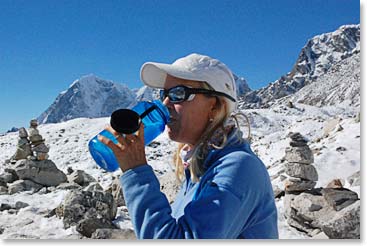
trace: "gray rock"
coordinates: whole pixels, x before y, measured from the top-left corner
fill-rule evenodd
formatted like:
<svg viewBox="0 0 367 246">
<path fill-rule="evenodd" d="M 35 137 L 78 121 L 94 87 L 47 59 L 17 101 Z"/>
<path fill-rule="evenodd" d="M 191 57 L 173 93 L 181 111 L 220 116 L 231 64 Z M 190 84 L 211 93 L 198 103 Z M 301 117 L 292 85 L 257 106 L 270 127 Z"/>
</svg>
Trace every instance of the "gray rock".
<svg viewBox="0 0 367 246">
<path fill-rule="evenodd" d="M 360 171 L 357 171 L 357 172 L 353 174 L 347 178 L 348 183 L 352 186 L 360 186 Z"/>
<path fill-rule="evenodd" d="M 358 199 L 358 194 L 348 189 L 342 188 L 324 188 L 321 192 L 325 199 L 328 203 L 331 206 L 337 211 L 338 211 L 344 208 L 357 201 Z"/>
<path fill-rule="evenodd" d="M 59 206 L 56 210 L 56 215 L 63 219 L 65 230 L 71 226 L 78 225 L 79 222 L 85 219 L 90 219 L 92 220 L 87 220 L 82 224 L 78 226 L 83 229 L 85 224 L 91 222 L 95 226 L 100 219 L 111 221 L 116 217 L 117 207 L 112 195 L 106 191 L 106 193 L 99 191 L 90 192 L 88 191 L 74 190 L 67 194 L 63 204 Z M 108 222 L 102 221 L 104 225 L 108 226 Z M 85 234 L 89 235 L 92 233 L 86 232 Z"/>
<path fill-rule="evenodd" d="M 2 179 L 5 183 L 11 183 L 15 181 L 16 180 L 18 180 L 18 177 L 12 173 L 5 171 L 4 173 L 0 175 L 0 184 Z"/>
<path fill-rule="evenodd" d="M 289 162 L 299 163 L 306 164 L 310 164 L 314 162 L 314 159 L 313 154 L 310 148 L 306 145 L 305 146 L 299 147 L 287 147 L 285 150 L 285 160 Z"/>
<path fill-rule="evenodd" d="M 97 182 L 92 182 L 94 183 L 91 183 L 82 190 L 92 192 L 95 191 L 103 191 L 103 187 Z"/>
<path fill-rule="evenodd" d="M 120 239 L 135 240 L 136 238 L 136 234 L 135 236 L 134 230 L 130 229 L 97 229 L 92 235 L 91 239 Z"/>
<path fill-rule="evenodd" d="M 76 183 L 62 183 L 56 187 L 58 188 L 56 189 L 68 190 L 81 189 L 82 187 Z"/>
<path fill-rule="evenodd" d="M 90 238 L 94 232 L 98 229 L 106 228 L 110 229 L 114 229 L 118 228 L 112 223 L 112 221 L 102 218 L 91 217 L 87 217 L 78 222 L 76 229 L 79 233 L 86 237 Z"/>
<path fill-rule="evenodd" d="M 3 186 L 0 186 L 0 195 L 4 195 L 8 194 L 8 188 Z"/>
<path fill-rule="evenodd" d="M 22 128 L 19 128 L 19 137 L 22 138 L 27 138 L 28 136 L 28 134 L 25 128 L 24 127 L 20 127 Z"/>
<path fill-rule="evenodd" d="M 286 174 L 293 177 L 300 178 L 305 180 L 316 181 L 318 180 L 318 175 L 316 170 L 314 166 L 312 165 L 307 165 L 295 163 L 286 162 L 288 163 L 285 163 L 285 170 Z"/>
<path fill-rule="evenodd" d="M 123 194 L 123 191 L 120 184 L 119 179 L 120 178 L 115 178 L 112 182 L 111 186 L 107 188 L 107 191 L 111 193 L 113 196 L 116 202 L 118 207 L 126 205 Z"/>
<path fill-rule="evenodd" d="M 332 239 L 360 239 L 360 201 L 355 202 L 355 203 L 340 211 L 332 218 L 325 223 L 322 227 L 322 229 L 327 236 Z"/>
<path fill-rule="evenodd" d="M 27 138 L 20 138 L 18 141 L 16 152 L 12 158 L 12 159 L 17 160 L 26 159 L 27 157 L 32 155 L 31 146 Z"/>
<path fill-rule="evenodd" d="M 42 187 L 41 185 L 34 182 L 30 180 L 18 180 L 8 185 L 8 194 L 14 194 L 20 192 L 26 191 L 30 191 L 33 193 L 34 193 L 40 190 Z"/>
<path fill-rule="evenodd" d="M 0 206 L 0 211 L 3 211 L 8 210 L 14 208 L 9 204 L 5 203 L 1 203 Z"/>
<path fill-rule="evenodd" d="M 298 178 L 296 179 L 294 178 L 290 179 L 286 179 L 284 182 L 285 191 L 289 192 L 290 191 L 303 191 L 311 189 L 315 187 L 316 183 L 317 182 L 309 180 L 305 180 Z"/>
<path fill-rule="evenodd" d="M 55 163 L 50 160 L 37 161 L 27 160 L 21 160 L 16 163 L 15 170 L 17 175 L 20 179 L 24 179 L 31 180 L 35 182 L 44 186 L 56 186 L 64 182 L 66 182 L 67 178 L 65 174 L 60 170 L 56 167 Z"/>
<path fill-rule="evenodd" d="M 75 183 L 79 184 L 79 185 L 84 187 L 89 185 L 89 184 L 93 182 L 97 182 L 93 177 L 84 171 L 82 170 L 74 170 L 71 174 L 67 176 L 68 181 L 71 183 Z"/>
<path fill-rule="evenodd" d="M 307 146 L 307 141 L 299 132 L 293 133 L 292 132 L 288 134 L 288 138 L 289 137 L 291 138 L 290 145 L 293 147 L 300 147 Z"/>
<path fill-rule="evenodd" d="M 15 209 L 19 209 L 17 210 L 30 206 L 28 205 L 30 204 L 19 201 L 17 201 L 15 204 Z"/>
</svg>

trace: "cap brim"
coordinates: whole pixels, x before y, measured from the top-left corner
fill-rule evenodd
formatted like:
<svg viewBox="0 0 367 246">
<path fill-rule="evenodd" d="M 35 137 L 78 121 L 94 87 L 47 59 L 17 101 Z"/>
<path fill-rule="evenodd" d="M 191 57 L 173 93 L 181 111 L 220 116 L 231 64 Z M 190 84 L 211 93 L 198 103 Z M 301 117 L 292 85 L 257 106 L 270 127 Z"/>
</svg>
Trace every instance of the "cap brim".
<svg viewBox="0 0 367 246">
<path fill-rule="evenodd" d="M 157 88 L 164 88 L 165 81 L 168 74 L 175 77 L 184 79 L 189 80 L 199 80 L 200 82 L 200 79 L 192 73 L 186 70 L 182 70 L 179 66 L 175 66 L 171 64 L 158 63 L 152 62 L 146 62 L 148 63 L 144 63 L 141 69 L 140 73 L 141 79 L 143 83 L 150 87 Z"/>
</svg>

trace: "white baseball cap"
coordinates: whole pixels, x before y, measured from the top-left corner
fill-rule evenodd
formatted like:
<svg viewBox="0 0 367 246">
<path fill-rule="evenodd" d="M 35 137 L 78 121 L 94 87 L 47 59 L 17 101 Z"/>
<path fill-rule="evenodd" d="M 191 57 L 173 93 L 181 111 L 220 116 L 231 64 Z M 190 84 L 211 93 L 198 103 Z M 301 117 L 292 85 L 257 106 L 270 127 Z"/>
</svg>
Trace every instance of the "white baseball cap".
<svg viewBox="0 0 367 246">
<path fill-rule="evenodd" d="M 232 73 L 227 66 L 218 60 L 204 55 L 194 53 L 185 57 L 177 59 L 176 61 L 171 64 L 167 64 L 154 62 L 147 62 L 142 65 L 140 72 L 141 79 L 147 86 L 155 88 L 164 88 L 165 80 L 168 74 L 175 77 L 188 80 L 207 82 L 215 91 L 223 93 L 233 98 L 235 101 L 230 100 L 229 98 L 225 97 L 228 107 L 228 115 L 235 110 L 237 105 L 237 97 L 235 80 Z"/>
</svg>

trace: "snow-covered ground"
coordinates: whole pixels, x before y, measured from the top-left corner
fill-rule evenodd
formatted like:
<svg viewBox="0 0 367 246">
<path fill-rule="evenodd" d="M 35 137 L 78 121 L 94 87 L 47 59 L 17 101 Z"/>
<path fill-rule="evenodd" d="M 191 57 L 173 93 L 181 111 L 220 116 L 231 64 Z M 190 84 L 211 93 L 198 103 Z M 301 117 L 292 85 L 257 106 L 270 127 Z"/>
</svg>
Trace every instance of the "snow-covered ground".
<svg viewBox="0 0 367 246">
<path fill-rule="evenodd" d="M 268 109 L 257 109 L 243 111 L 249 118 L 251 123 L 252 147 L 264 162 L 268 169 L 270 175 L 276 175 L 280 168 L 278 162 L 284 155 L 285 148 L 289 145 L 288 132 L 299 132 L 309 140 L 309 146 L 314 152 L 315 159 L 314 163 L 319 175 L 318 187 L 325 187 L 332 179 L 339 178 L 344 182 L 346 188 L 350 188 L 345 178 L 360 169 L 360 123 L 354 119 L 360 108 L 349 107 L 347 103 L 343 105 L 320 108 L 307 105 L 297 104 L 295 108 L 289 108 L 281 105 Z M 61 123 L 40 125 L 38 129 L 50 148 L 50 158 L 63 172 L 67 173 L 67 168 L 80 169 L 91 175 L 106 189 L 112 181 L 113 176 L 119 175 L 120 171 L 109 173 L 103 171 L 93 161 L 88 151 L 88 141 L 108 124 L 109 118 L 88 119 L 84 117 Z M 60 238 L 77 238 L 77 233 L 74 227 L 64 230 L 62 221 L 55 216 L 49 218 L 45 217 L 48 213 L 62 202 L 68 191 L 55 189 L 54 191 L 45 194 L 39 193 L 31 194 L 24 192 L 11 195 L 0 195 L 0 203 L 14 204 L 18 201 L 27 202 L 30 206 L 19 210 L 18 214 L 11 214 L 6 210 L 0 213 L 0 230 L 3 231 L 0 238 L 41 238 L 45 239 Z M 169 140 L 165 133 L 156 139 L 157 145 L 146 147 L 148 163 L 156 170 L 162 174 L 171 169 L 171 156 L 177 145 Z M 4 172 L 4 162 L 15 153 L 17 143 L 18 133 L 9 133 L 0 137 L 0 173 Z M 284 217 L 283 201 L 279 198 L 276 202 L 278 209 L 280 239 L 303 239 L 309 237 L 293 228 L 289 227 Z M 124 208 L 120 206 L 115 223 L 122 228 L 126 227 L 133 228 Z M 328 122 L 335 117 L 340 118 L 341 131 L 332 130 L 326 138 L 324 135 L 324 129 Z M 360 186 L 351 188 L 360 195 Z M 241 128 L 247 133 L 246 127 L 241 122 Z M 345 147 L 344 151 L 337 151 L 337 147 Z M 277 185 L 278 179 L 274 179 L 273 184 Z"/>
</svg>

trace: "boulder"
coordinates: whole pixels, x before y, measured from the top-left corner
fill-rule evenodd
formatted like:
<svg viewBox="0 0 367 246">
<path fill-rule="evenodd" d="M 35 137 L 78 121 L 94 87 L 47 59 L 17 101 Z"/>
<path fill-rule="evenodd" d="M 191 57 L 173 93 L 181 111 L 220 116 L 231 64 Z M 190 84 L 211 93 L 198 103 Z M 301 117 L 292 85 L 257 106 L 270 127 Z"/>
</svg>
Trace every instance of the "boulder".
<svg viewBox="0 0 367 246">
<path fill-rule="evenodd" d="M 96 216 L 93 216 L 85 218 L 78 222 L 76 229 L 79 233 L 86 237 L 90 238 L 94 232 L 98 229 L 106 228 L 111 229 L 115 229 L 117 228 L 111 221 L 104 218 L 97 218 Z"/>
<path fill-rule="evenodd" d="M 338 212 L 334 217 L 329 219 L 322 227 L 322 229 L 327 236 L 332 239 L 360 239 L 360 201 L 358 201 Z"/>
<path fill-rule="evenodd" d="M 87 186 L 91 183 L 96 181 L 93 177 L 84 171 L 82 170 L 74 170 L 71 174 L 67 176 L 67 178 L 70 183 L 74 183 L 79 184 L 79 185 L 84 187 Z"/>
<path fill-rule="evenodd" d="M 107 188 L 107 191 L 111 193 L 113 196 L 116 202 L 118 207 L 122 206 L 126 206 L 125 199 L 124 201 L 123 191 L 120 184 L 119 178 L 114 178 L 110 186 L 110 187 Z"/>
<path fill-rule="evenodd" d="M 125 228 L 127 229 L 98 229 L 93 233 L 91 238 L 96 239 L 120 239 L 135 240 L 136 238 L 136 236 L 134 230 Z"/>
<path fill-rule="evenodd" d="M 300 178 L 305 180 L 316 181 L 318 180 L 318 175 L 316 169 L 313 165 L 307 165 L 296 163 L 292 163 L 288 162 L 283 166 L 285 166 L 285 170 L 286 174 L 293 177 Z"/>
<path fill-rule="evenodd" d="M 18 177 L 21 179 L 31 180 L 35 182 L 44 186 L 56 186 L 64 182 L 66 182 L 67 178 L 65 174 L 60 170 L 56 167 L 55 163 L 50 160 L 35 161 L 31 160 L 19 160 L 15 165 L 14 169 Z"/>
<path fill-rule="evenodd" d="M 311 189 L 315 187 L 316 183 L 317 182 L 309 180 L 305 180 L 298 178 L 289 178 L 291 179 L 286 179 L 284 182 L 285 191 L 289 192 L 290 191 L 303 191 Z"/>
<path fill-rule="evenodd" d="M 344 208 L 357 201 L 358 199 L 358 194 L 348 189 L 342 188 L 324 188 L 321 192 L 325 199 L 328 203 L 331 206 L 337 211 L 338 211 Z"/>
<path fill-rule="evenodd" d="M 0 184 L 2 180 L 3 182 L 7 183 L 11 183 L 15 181 L 16 180 L 18 180 L 18 177 L 11 172 L 6 171 L 8 170 L 10 169 L 6 169 L 5 172 L 0 175 Z"/>
<path fill-rule="evenodd" d="M 356 172 L 347 178 L 348 183 L 352 186 L 360 186 L 360 171 L 358 171 Z"/>
<path fill-rule="evenodd" d="M 8 194 L 14 194 L 19 192 L 28 191 L 32 191 L 30 192 L 35 193 L 38 191 L 42 188 L 42 185 L 36 183 L 30 180 L 18 180 L 8 185 Z"/>
<path fill-rule="evenodd" d="M 82 234 L 90 237 L 93 232 L 98 228 L 114 228 L 111 224 L 116 215 L 117 207 L 112 195 L 108 192 L 96 191 L 91 192 L 79 190 L 74 190 L 67 194 L 65 198 L 64 203 L 55 210 L 57 216 L 63 219 L 64 227 L 65 229 L 75 225 Z"/>
<path fill-rule="evenodd" d="M 299 147 L 287 147 L 285 150 L 285 160 L 289 162 L 295 163 L 310 164 L 314 162 L 314 159 L 313 154 L 310 148 L 306 145 L 305 146 Z"/>
</svg>

